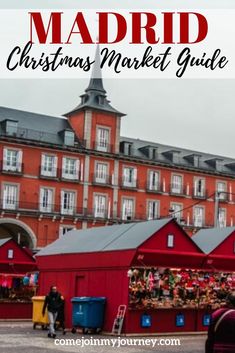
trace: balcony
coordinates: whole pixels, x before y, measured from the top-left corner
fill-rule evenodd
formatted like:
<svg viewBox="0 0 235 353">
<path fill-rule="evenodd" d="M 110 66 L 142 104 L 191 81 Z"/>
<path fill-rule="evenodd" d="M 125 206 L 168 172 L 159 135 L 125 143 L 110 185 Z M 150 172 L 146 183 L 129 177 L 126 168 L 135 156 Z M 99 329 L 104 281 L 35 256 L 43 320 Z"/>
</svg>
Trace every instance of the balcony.
<svg viewBox="0 0 235 353">
<path fill-rule="evenodd" d="M 102 175 L 102 176 L 95 174 L 93 174 L 92 177 L 92 181 L 93 185 L 104 186 L 104 187 L 111 186 L 112 184 L 112 176 L 108 175 L 109 174 L 105 175 Z"/>
<path fill-rule="evenodd" d="M 222 191 L 217 191 L 218 195 L 218 199 L 221 204 L 221 202 L 224 203 L 222 202 L 227 203 L 229 200 L 229 193 L 225 191 L 224 192 Z"/>
<path fill-rule="evenodd" d="M 138 188 L 138 181 L 137 179 L 133 179 L 129 181 L 122 177 L 122 178 L 119 179 L 119 183 L 122 189 L 135 190 L 139 189 Z"/>
<path fill-rule="evenodd" d="M 208 198 L 208 194 L 207 190 L 204 189 L 200 190 L 196 189 L 198 188 L 193 188 L 193 193 L 192 197 L 195 199 L 199 199 L 206 200 Z"/>
<path fill-rule="evenodd" d="M 97 151 L 108 153 L 114 153 L 114 146 L 110 144 L 102 142 L 95 141 L 91 144 L 91 148 Z"/>
<path fill-rule="evenodd" d="M 68 173 L 67 174 L 67 170 L 63 169 L 62 168 L 60 175 L 61 173 L 61 180 L 63 181 L 72 182 L 76 182 L 78 183 L 81 179 L 81 174 L 80 172 Z"/>
<path fill-rule="evenodd" d="M 149 193 L 162 193 L 163 191 L 163 187 L 162 183 L 158 182 L 153 185 L 150 185 L 149 181 L 148 183 L 147 181 L 146 187 L 146 191 Z"/>
<path fill-rule="evenodd" d="M 51 179 L 58 180 L 58 168 L 51 168 L 51 170 L 44 170 L 42 165 L 41 167 L 40 165 L 39 170 L 39 175 L 41 179 Z"/>
<path fill-rule="evenodd" d="M 169 186 L 170 191 L 170 195 L 175 196 L 180 196 L 178 197 L 186 196 L 186 187 L 182 185 L 174 184 L 170 184 L 170 188 Z"/>
<path fill-rule="evenodd" d="M 5 174 L 18 175 L 18 176 L 23 174 L 24 166 L 24 164 L 22 163 L 17 163 L 14 165 L 8 165 L 3 161 L 0 162 L 0 167 L 2 174 Z"/>
</svg>

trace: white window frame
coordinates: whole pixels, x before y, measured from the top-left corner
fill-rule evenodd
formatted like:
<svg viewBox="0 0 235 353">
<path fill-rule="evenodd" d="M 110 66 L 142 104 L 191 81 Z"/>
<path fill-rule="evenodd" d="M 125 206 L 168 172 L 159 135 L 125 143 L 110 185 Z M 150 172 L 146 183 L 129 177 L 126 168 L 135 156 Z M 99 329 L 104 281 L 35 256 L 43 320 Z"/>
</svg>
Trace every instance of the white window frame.
<svg viewBox="0 0 235 353">
<path fill-rule="evenodd" d="M 137 186 L 137 167 L 127 166 L 123 166 L 123 175 L 122 179 L 123 183 L 123 186 L 132 188 L 136 188 Z"/>
<path fill-rule="evenodd" d="M 2 203 L 3 209 L 14 210 L 16 210 L 18 205 L 19 195 L 19 188 L 18 184 L 5 183 L 4 182 L 3 187 L 2 196 L 3 194 Z M 7 186 L 8 188 L 11 187 L 12 189 L 10 193 L 8 189 L 8 195 L 6 194 Z M 14 187 L 14 191 L 13 189 Z"/>
<path fill-rule="evenodd" d="M 159 191 L 160 177 L 160 172 L 155 170 L 149 170 L 148 177 L 148 190 L 155 191 Z"/>
<path fill-rule="evenodd" d="M 107 163 L 100 161 L 96 161 L 95 164 L 95 182 L 102 184 L 106 184 L 107 183 L 108 171 L 109 168 L 108 163 Z"/>
<path fill-rule="evenodd" d="M 65 155 L 62 159 L 62 177 L 63 179 L 72 180 L 79 180 L 80 161 L 78 158 L 75 158 L 66 156 Z M 74 163 L 74 166 L 72 172 L 71 171 L 71 163 Z"/>
<path fill-rule="evenodd" d="M 54 192 L 54 191 L 55 190 L 49 187 L 41 187 L 40 190 L 40 212 L 44 212 L 49 213 L 53 211 Z M 45 195 L 45 191 L 48 192 L 48 195 Z M 45 198 L 49 198 L 47 200 L 47 202 L 45 202 Z"/>
<path fill-rule="evenodd" d="M 157 219 L 159 216 L 159 206 L 160 204 L 158 200 L 147 200 L 147 219 L 150 220 Z"/>
<path fill-rule="evenodd" d="M 52 177 L 56 177 L 57 175 L 57 171 L 58 157 L 55 155 L 48 154 L 46 153 L 42 153 L 41 158 L 41 175 L 43 176 Z M 51 166 L 49 169 L 49 163 L 47 160 L 47 158 L 52 158 Z"/>
<path fill-rule="evenodd" d="M 205 178 L 198 177 L 194 177 L 194 196 L 197 197 L 204 197 L 205 195 Z M 200 187 L 199 182 L 201 182 L 201 191 L 199 187 L 199 185 Z"/>
<path fill-rule="evenodd" d="M 224 201 L 222 200 L 227 200 L 227 182 L 225 181 L 220 180 L 216 181 L 216 188 L 217 192 L 222 192 L 219 195 L 219 200 Z M 223 185 L 225 186 L 222 188 L 218 186 L 222 186 Z"/>
<path fill-rule="evenodd" d="M 102 126 L 98 125 L 97 127 L 96 134 L 96 149 L 99 151 L 105 152 L 109 152 L 110 140 L 111 129 L 110 128 L 106 126 Z"/>
<path fill-rule="evenodd" d="M 66 215 L 73 215 L 77 212 L 75 212 L 76 208 L 76 198 L 77 194 L 76 191 L 72 190 L 67 190 L 63 189 L 62 191 L 61 189 L 61 214 Z M 72 199 L 67 200 L 69 207 L 64 208 L 65 204 L 65 196 L 66 194 L 71 195 L 68 197 Z M 72 198 L 71 197 L 72 195 Z"/>
<path fill-rule="evenodd" d="M 219 227 L 224 228 L 222 227 L 226 227 L 227 223 L 227 212 L 226 208 L 219 208 L 218 213 L 218 219 Z"/>
<path fill-rule="evenodd" d="M 175 236 L 172 234 L 168 234 L 167 239 L 167 247 L 170 248 L 174 248 L 174 244 Z"/>
<path fill-rule="evenodd" d="M 183 176 L 179 174 L 172 174 L 171 179 L 171 192 L 175 194 L 182 194 L 183 188 Z M 180 179 L 181 182 L 179 182 Z M 178 177 L 178 180 L 177 179 Z"/>
<path fill-rule="evenodd" d="M 176 217 L 176 219 L 179 223 L 182 217 L 182 214 L 183 204 L 175 202 L 171 202 L 170 206 L 174 211 L 173 210 L 172 215 L 175 219 Z M 174 208 L 179 208 L 179 210 L 178 210 Z"/>
<path fill-rule="evenodd" d="M 194 206 L 193 211 L 193 222 L 195 227 L 202 227 L 204 226 L 205 216 L 205 207 L 203 206 Z M 199 212 L 202 214 L 197 213 L 197 209 L 198 211 L 199 209 L 203 212 Z"/>
<path fill-rule="evenodd" d="M 134 198 L 124 197 L 122 199 L 122 220 L 132 220 L 134 218 L 135 212 L 135 200 Z M 130 217 L 130 219 L 127 218 Z M 132 207 L 131 205 L 132 203 Z"/>
<path fill-rule="evenodd" d="M 23 154 L 22 150 L 12 148 L 4 147 L 3 150 L 3 170 L 6 171 L 21 172 L 22 170 L 22 162 Z M 17 154 L 16 155 L 16 158 L 13 158 L 13 153 Z M 15 159 L 15 161 L 12 160 Z M 10 152 L 10 157 L 9 155 Z"/>
<path fill-rule="evenodd" d="M 94 193 L 94 217 L 97 218 L 106 218 L 107 214 L 107 195 L 105 194 L 100 194 L 96 193 L 95 195 Z"/>
</svg>

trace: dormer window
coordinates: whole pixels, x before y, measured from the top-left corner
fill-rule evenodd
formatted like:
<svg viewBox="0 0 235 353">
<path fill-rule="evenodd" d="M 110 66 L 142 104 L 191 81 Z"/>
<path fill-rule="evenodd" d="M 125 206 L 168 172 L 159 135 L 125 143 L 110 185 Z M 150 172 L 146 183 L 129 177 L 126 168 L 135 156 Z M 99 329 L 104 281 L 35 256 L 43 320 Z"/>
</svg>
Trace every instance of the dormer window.
<svg viewBox="0 0 235 353">
<path fill-rule="evenodd" d="M 185 158 L 190 164 L 196 168 L 199 168 L 200 166 L 200 161 L 201 155 L 197 154 L 192 154 L 190 155 L 184 156 L 184 160 Z"/>
<path fill-rule="evenodd" d="M 145 146 L 138 149 L 147 157 L 152 160 L 156 160 L 157 158 L 158 151 L 156 147 L 150 145 L 146 145 L 148 146 Z"/>
<path fill-rule="evenodd" d="M 99 105 L 103 105 L 104 103 L 105 97 L 101 96 L 98 96 L 98 101 Z"/>
<path fill-rule="evenodd" d="M 64 144 L 67 146 L 74 146 L 75 136 L 73 131 L 65 130 L 64 133 Z"/>
<path fill-rule="evenodd" d="M 215 171 L 219 171 L 219 172 L 223 170 L 223 160 L 219 158 L 215 158 L 205 161 L 214 168 L 217 170 Z"/>
<path fill-rule="evenodd" d="M 132 143 L 131 143 L 127 141 L 122 141 L 120 145 L 120 152 L 124 154 L 125 155 L 126 155 L 130 156 L 132 153 Z"/>
<path fill-rule="evenodd" d="M 167 157 L 165 158 L 168 158 L 172 163 L 177 164 L 180 162 L 180 151 L 175 150 L 171 150 L 169 151 L 168 151 L 161 153 Z"/>
<path fill-rule="evenodd" d="M 18 121 L 11 120 L 7 120 L 6 123 L 6 131 L 7 135 L 15 135 L 17 134 L 18 126 Z"/>
</svg>

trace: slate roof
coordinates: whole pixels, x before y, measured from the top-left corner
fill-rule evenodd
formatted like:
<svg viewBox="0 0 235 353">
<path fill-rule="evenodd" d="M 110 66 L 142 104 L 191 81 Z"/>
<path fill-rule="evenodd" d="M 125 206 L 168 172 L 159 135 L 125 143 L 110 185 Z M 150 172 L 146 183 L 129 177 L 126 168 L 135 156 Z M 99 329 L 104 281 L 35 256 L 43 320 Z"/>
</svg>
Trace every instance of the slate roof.
<svg viewBox="0 0 235 353">
<path fill-rule="evenodd" d="M 71 129 L 67 119 L 63 118 L 55 117 L 24 111 L 14 109 L 5 107 L 0 107 L 0 134 L 4 136 L 4 132 L 2 124 L 5 120 L 11 120 L 18 121 L 18 125 L 17 136 L 19 138 L 42 142 L 51 143 L 59 145 L 63 145 L 63 141 L 62 137 L 59 133 L 66 129 Z"/>
<path fill-rule="evenodd" d="M 91 228 L 84 230 L 72 230 L 62 237 L 58 239 L 38 252 L 36 256 L 40 256 L 60 254 L 85 253 L 90 252 L 101 252 L 117 250 L 136 249 L 156 232 L 173 220 L 168 218 L 169 219 L 154 220 L 145 222 L 131 223 L 118 225 L 99 227 Z"/>
<path fill-rule="evenodd" d="M 231 235 L 231 233 L 235 231 L 235 227 L 224 227 L 222 228 L 218 228 L 202 229 L 197 232 L 192 238 L 194 242 L 205 254 L 209 254 L 210 253 L 214 250 L 227 238 Z"/>
<path fill-rule="evenodd" d="M 235 176 L 235 159 L 218 155 L 177 147 L 169 145 L 164 145 L 159 143 L 143 140 L 120 136 L 120 143 L 126 142 L 131 144 L 131 157 L 135 157 L 141 159 L 150 160 L 143 151 L 145 147 L 149 147 L 156 148 L 157 156 L 154 160 L 152 159 L 153 162 L 161 163 L 165 165 L 170 165 L 176 167 L 180 167 L 192 169 L 197 170 L 202 170 L 206 172 L 231 175 L 231 176 Z M 179 154 L 177 162 L 174 161 L 167 157 L 167 152 L 178 152 Z M 194 155 L 199 157 L 199 163 L 198 167 L 193 165 L 189 157 Z M 221 170 L 216 170 L 216 169 L 212 162 L 214 160 L 220 160 L 222 163 Z M 230 163 L 230 167 L 228 166 Z"/>
<path fill-rule="evenodd" d="M 9 241 L 11 238 L 3 238 L 5 239 L 0 239 L 0 247 Z"/>
</svg>

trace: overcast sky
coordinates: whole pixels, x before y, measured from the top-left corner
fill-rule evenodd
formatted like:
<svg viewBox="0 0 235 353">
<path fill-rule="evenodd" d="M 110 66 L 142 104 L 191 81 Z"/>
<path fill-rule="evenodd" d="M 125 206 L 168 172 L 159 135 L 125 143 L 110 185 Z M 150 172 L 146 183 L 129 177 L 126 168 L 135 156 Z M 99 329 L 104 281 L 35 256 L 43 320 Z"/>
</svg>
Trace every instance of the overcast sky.
<svg viewBox="0 0 235 353">
<path fill-rule="evenodd" d="M 122 135 L 144 139 L 152 141 L 226 156 L 235 157 L 235 80 L 183 80 L 179 79 L 169 80 L 145 80 L 137 78 L 133 80 L 105 80 L 104 86 L 113 106 L 128 115 L 122 119 Z M 75 107 L 80 101 L 79 97 L 88 85 L 88 80 L 0 80 L 0 105 L 20 109 L 53 115 L 60 115 Z M 77 8 L 122 8 L 171 8 L 235 8 L 235 0 L 193 0 L 181 1 L 177 0 L 159 1 L 134 0 L 130 1 L 94 0 L 55 0 L 51 1 L 41 0 L 24 0 L 18 1 L 12 0 L 4 6 L 0 1 L 0 8 Z"/>
</svg>

